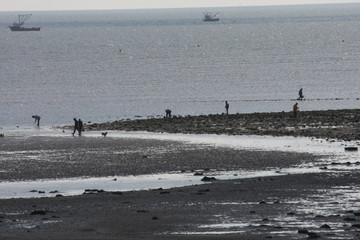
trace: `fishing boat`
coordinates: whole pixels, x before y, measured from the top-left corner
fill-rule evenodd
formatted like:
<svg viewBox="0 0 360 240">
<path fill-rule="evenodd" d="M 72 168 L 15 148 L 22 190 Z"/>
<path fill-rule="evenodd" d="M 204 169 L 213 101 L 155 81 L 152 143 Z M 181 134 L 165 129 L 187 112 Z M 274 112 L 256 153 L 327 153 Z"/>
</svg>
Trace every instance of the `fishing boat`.
<svg viewBox="0 0 360 240">
<path fill-rule="evenodd" d="M 204 16 L 203 21 L 208 22 L 219 21 L 219 18 L 215 16 L 220 13 L 218 12 L 214 14 L 213 14 L 209 12 L 204 12 Z"/>
<path fill-rule="evenodd" d="M 18 15 L 18 21 L 13 23 L 13 25 L 9 26 L 10 30 L 13 31 L 40 31 L 40 27 L 33 27 L 29 28 L 21 26 L 25 23 L 26 20 L 30 18 L 32 14 L 24 14 L 22 15 Z"/>
</svg>

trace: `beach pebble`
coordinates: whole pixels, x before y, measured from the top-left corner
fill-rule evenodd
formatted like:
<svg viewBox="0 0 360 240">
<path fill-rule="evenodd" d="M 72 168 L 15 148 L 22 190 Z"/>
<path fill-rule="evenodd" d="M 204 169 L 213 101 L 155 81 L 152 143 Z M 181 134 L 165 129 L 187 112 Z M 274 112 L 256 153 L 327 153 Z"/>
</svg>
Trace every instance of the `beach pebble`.
<svg viewBox="0 0 360 240">
<path fill-rule="evenodd" d="M 46 211 L 44 210 L 37 210 L 33 211 L 29 214 L 32 215 L 45 215 L 46 213 Z"/>
<path fill-rule="evenodd" d="M 311 232 L 309 232 L 308 235 L 308 239 L 314 239 L 321 238 L 321 236 L 319 234 Z"/>
<path fill-rule="evenodd" d="M 214 177 L 208 177 L 206 176 L 202 178 L 201 181 L 214 181 L 217 179 Z"/>
<path fill-rule="evenodd" d="M 297 233 L 302 234 L 307 234 L 310 232 L 306 229 L 301 229 L 297 231 L 299 232 Z"/>
<path fill-rule="evenodd" d="M 331 228 L 328 224 L 324 224 L 319 228 L 327 229 L 331 229 Z"/>
</svg>

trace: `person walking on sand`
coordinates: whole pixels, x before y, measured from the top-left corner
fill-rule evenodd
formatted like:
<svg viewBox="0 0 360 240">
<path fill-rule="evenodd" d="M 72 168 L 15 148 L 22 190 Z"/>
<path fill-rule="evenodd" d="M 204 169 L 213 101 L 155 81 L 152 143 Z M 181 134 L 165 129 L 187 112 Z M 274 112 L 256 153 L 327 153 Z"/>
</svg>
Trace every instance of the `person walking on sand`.
<svg viewBox="0 0 360 240">
<path fill-rule="evenodd" d="M 38 128 L 40 124 L 40 121 L 41 117 L 37 115 L 34 115 L 31 117 L 35 119 L 35 122 L 33 123 L 37 123 Z"/>
<path fill-rule="evenodd" d="M 79 122 L 76 118 L 72 119 L 74 120 L 74 130 L 72 134 L 73 136 L 77 130 L 78 132 L 79 130 Z"/>
<path fill-rule="evenodd" d="M 303 100 L 304 96 L 303 93 L 303 89 L 302 87 L 299 91 L 299 96 L 298 100 Z"/>
<path fill-rule="evenodd" d="M 225 103 L 225 107 L 227 115 L 229 112 L 228 113 L 229 108 L 229 104 L 226 100 Z"/>
<path fill-rule="evenodd" d="M 294 118 L 297 118 L 297 116 L 299 109 L 298 103 L 295 103 L 293 107 L 293 110 Z"/>
<path fill-rule="evenodd" d="M 78 124 L 79 130 L 78 128 L 79 134 L 80 137 L 83 130 L 84 130 L 83 127 L 83 123 L 81 119 L 78 120 Z"/>
</svg>

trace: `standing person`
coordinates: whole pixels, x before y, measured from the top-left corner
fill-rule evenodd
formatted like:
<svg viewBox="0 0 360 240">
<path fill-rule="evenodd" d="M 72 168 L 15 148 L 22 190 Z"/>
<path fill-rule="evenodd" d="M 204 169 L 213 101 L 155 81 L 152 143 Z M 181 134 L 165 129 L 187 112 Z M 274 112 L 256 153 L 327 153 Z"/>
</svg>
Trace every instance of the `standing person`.
<svg viewBox="0 0 360 240">
<path fill-rule="evenodd" d="M 79 122 L 76 118 L 72 119 L 74 120 L 74 130 L 72 134 L 73 136 L 77 130 L 78 132 L 79 130 Z"/>
<path fill-rule="evenodd" d="M 167 109 L 165 110 L 166 114 L 166 117 L 170 117 L 171 119 L 171 112 L 173 112 L 169 109 Z"/>
<path fill-rule="evenodd" d="M 38 128 L 40 124 L 40 121 L 41 117 L 37 115 L 34 115 L 31 117 L 35 119 L 35 122 L 33 123 L 37 123 Z"/>
<path fill-rule="evenodd" d="M 83 123 L 81 119 L 78 120 L 78 124 L 79 130 L 78 128 L 79 135 L 80 137 L 83 130 L 84 130 L 83 127 Z"/>
<path fill-rule="evenodd" d="M 299 91 L 299 96 L 298 100 L 303 100 L 304 96 L 303 93 L 303 89 L 302 87 Z"/>
<path fill-rule="evenodd" d="M 297 118 L 297 114 L 299 110 L 299 108 L 298 103 L 295 103 L 293 107 L 293 110 L 294 118 Z"/>
<path fill-rule="evenodd" d="M 226 113 L 228 114 L 229 107 L 229 103 L 226 101 L 225 100 L 225 105 Z"/>
</svg>

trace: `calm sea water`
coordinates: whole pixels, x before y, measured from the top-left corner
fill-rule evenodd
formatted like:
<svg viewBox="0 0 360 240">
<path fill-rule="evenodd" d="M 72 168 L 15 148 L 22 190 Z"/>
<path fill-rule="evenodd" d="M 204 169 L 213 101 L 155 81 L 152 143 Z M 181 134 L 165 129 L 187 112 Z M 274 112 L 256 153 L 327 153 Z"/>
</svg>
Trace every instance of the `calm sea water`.
<svg viewBox="0 0 360 240">
<path fill-rule="evenodd" d="M 41 26 L 41 32 L 11 32 L 8 27 L 18 15 L 14 12 L 0 12 L 0 77 L 1 83 L 0 106 L 0 128 L 29 127 L 33 125 L 32 115 L 37 114 L 42 117 L 41 124 L 49 126 L 71 124 L 74 117 L 93 122 L 115 121 L 121 119 L 164 115 L 167 107 L 176 115 L 194 115 L 224 113 L 224 100 L 229 100 L 231 113 L 290 111 L 295 101 L 299 89 L 303 87 L 306 100 L 300 103 L 300 110 L 358 108 L 360 103 L 360 70 L 360 5 L 353 4 L 340 5 L 274 7 L 247 7 L 212 9 L 87 11 L 57 12 L 32 12 L 33 16 L 27 21 L 26 26 Z M 220 22 L 202 22 L 203 11 L 219 11 Z"/>
</svg>

